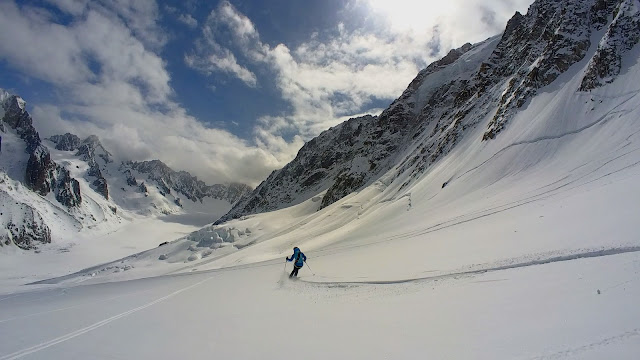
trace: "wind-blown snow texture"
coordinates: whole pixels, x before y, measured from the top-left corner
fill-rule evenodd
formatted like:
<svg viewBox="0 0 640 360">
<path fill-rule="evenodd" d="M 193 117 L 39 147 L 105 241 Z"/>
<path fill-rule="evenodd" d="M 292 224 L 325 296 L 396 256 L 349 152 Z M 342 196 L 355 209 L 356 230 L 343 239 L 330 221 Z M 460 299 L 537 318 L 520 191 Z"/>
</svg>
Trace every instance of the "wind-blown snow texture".
<svg viewBox="0 0 640 360">
<path fill-rule="evenodd" d="M 251 197 L 256 209 L 280 208 L 259 214 L 232 211 L 226 223 L 207 226 L 161 246 L 71 274 L 48 275 L 36 268 L 39 283 L 20 287 L 14 279 L 4 279 L 0 294 L 0 359 L 121 358 L 247 358 L 280 359 L 295 343 L 307 359 L 347 358 L 354 359 L 425 358 L 446 359 L 636 359 L 640 349 L 640 243 L 637 212 L 640 195 L 640 46 L 618 47 L 620 73 L 590 90 L 581 89 L 603 40 L 615 25 L 622 9 L 637 9 L 637 1 L 537 1 L 524 16 L 516 14 L 502 37 L 462 47 L 421 73 L 403 95 L 380 117 L 355 119 L 322 134 L 289 167 L 273 174 Z M 290 281 L 284 259 L 296 245 L 309 257 L 297 280 Z M 10 274 L 26 262 L 16 255 L 0 263 L 1 274 Z M 494 57 L 501 44 L 514 51 L 511 63 Z M 533 63 L 540 68 L 535 84 L 527 80 Z M 529 30 L 538 32 L 542 42 L 533 50 Z M 404 122 L 416 130 L 389 130 Z M 144 239 L 153 225 L 130 237 Z M 336 160 L 318 168 L 323 155 Z M 363 137 L 347 140 L 358 128 Z M 518 31 L 522 42 L 514 41 L 512 31 Z M 562 35 L 545 40 L 547 31 Z M 380 155 L 373 171 L 370 160 Z M 538 21 L 549 28 L 532 28 Z M 386 137 L 404 141 L 384 143 Z M 300 165 L 300 179 L 293 178 Z"/>
</svg>

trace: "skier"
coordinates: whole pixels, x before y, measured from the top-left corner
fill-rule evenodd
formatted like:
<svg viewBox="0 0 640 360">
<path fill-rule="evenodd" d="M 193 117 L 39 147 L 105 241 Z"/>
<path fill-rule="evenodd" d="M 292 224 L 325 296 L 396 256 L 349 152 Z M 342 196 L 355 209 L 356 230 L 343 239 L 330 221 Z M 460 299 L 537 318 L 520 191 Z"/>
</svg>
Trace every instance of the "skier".
<svg viewBox="0 0 640 360">
<path fill-rule="evenodd" d="M 298 277 L 297 276 L 299 269 L 303 267 L 304 263 L 306 260 L 306 256 L 302 253 L 298 247 L 294 247 L 293 249 L 294 253 L 293 254 L 290 258 L 288 257 L 287 256 L 286 261 L 293 261 L 295 260 L 294 264 L 294 268 L 289 276 L 291 278 L 294 276 Z"/>
</svg>

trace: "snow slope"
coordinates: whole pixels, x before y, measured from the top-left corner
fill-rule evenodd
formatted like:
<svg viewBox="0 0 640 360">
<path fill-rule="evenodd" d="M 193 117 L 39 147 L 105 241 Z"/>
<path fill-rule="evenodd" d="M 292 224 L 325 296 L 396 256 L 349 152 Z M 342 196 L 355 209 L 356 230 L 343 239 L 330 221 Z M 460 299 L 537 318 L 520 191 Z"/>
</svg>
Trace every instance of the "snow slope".
<svg viewBox="0 0 640 360">
<path fill-rule="evenodd" d="M 294 206 L 267 213 L 245 216 L 220 225 L 208 226 L 162 246 L 77 272 L 24 286 L 4 279 L 0 292 L 0 359 L 125 358 L 242 358 L 279 359 L 299 350 L 305 359 L 471 358 L 476 359 L 637 359 L 640 349 L 640 247 L 638 206 L 640 199 L 640 47 L 636 46 L 622 56 L 619 77 L 588 92 L 578 91 L 599 44 L 593 40 L 584 57 L 525 102 L 493 141 L 480 141 L 493 114 L 484 114 L 455 147 L 416 178 L 409 172 L 398 173 L 392 169 L 372 184 L 321 209 L 322 193 Z M 310 259 L 297 280 L 286 279 L 292 265 L 283 262 L 293 246 L 299 246 Z"/>
<path fill-rule="evenodd" d="M 282 271 L 282 262 L 276 261 L 239 268 L 180 276 L 158 277 L 132 281 L 36 291 L 0 297 L 0 359 L 177 359 L 280 359 L 291 355 L 292 349 L 303 353 L 305 359 L 347 358 L 354 359 L 401 359 L 410 358 L 455 359 L 465 358 L 482 359 L 635 359 L 640 349 L 640 316 L 636 303 L 640 293 L 640 256 L 638 252 L 560 262 L 514 269 L 411 282 L 384 284 L 308 283 L 309 271 L 303 267 L 301 280 L 290 282 Z"/>
<path fill-rule="evenodd" d="M 612 84 L 585 94 L 574 92 L 580 82 L 569 74 L 540 92 L 495 142 L 465 141 L 410 187 L 400 187 L 404 179 L 388 177 L 317 212 L 320 196 L 284 210 L 244 217 L 219 226 L 209 226 L 162 247 L 67 276 L 18 289 L 8 287 L 0 299 L 1 359 L 114 358 L 283 358 L 295 343 L 308 359 L 344 358 L 363 359 L 409 358 L 542 359 L 635 359 L 640 351 L 640 240 L 637 236 L 640 170 L 640 69 L 637 50 L 625 58 L 625 74 Z M 286 279 L 292 265 L 283 263 L 292 246 L 300 246 L 310 258 L 297 281 Z M 580 63 L 573 73 L 579 73 L 586 64 Z"/>
<path fill-rule="evenodd" d="M 252 263 L 284 257 L 294 244 L 317 255 L 332 253 L 336 249 L 356 249 L 338 257 L 340 261 L 359 264 L 349 272 L 377 279 L 413 278 L 422 271 L 433 270 L 425 265 L 436 263 L 450 271 L 469 265 L 529 257 L 540 258 L 596 250 L 640 245 L 637 235 L 637 205 L 640 201 L 640 193 L 634 184 L 640 164 L 640 87 L 639 51 L 637 47 L 623 59 L 625 74 L 611 84 L 588 92 L 577 91 L 590 56 L 576 64 L 551 84 L 540 89 L 538 93 L 511 121 L 498 138 L 491 141 L 481 141 L 483 126 L 475 127 L 443 160 L 438 162 L 409 186 L 405 186 L 409 173 L 398 175 L 392 171 L 361 191 L 354 193 L 319 211 L 322 193 L 298 205 L 269 213 L 247 216 L 221 225 L 209 226 L 171 244 L 122 260 L 137 268 L 126 276 L 146 276 L 160 272 L 179 271 L 196 267 L 200 270 Z M 421 260 L 408 261 L 400 273 L 387 271 L 409 252 Z M 381 249 L 382 258 L 369 254 L 369 248 Z M 92 270 L 84 273 L 98 275 L 105 272 Z M 598 46 L 595 42 L 589 52 L 593 53 Z M 488 114 L 483 122 L 487 123 L 493 114 Z M 491 217 L 490 227 L 485 221 Z"/>
</svg>

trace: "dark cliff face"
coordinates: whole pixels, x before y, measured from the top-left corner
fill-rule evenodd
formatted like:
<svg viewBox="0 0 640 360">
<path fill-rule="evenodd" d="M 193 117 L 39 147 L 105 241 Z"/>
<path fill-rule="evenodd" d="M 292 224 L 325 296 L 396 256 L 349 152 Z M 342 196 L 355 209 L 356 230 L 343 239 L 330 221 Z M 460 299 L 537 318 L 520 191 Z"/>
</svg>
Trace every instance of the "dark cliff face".
<svg viewBox="0 0 640 360">
<path fill-rule="evenodd" d="M 67 133 L 63 135 L 54 135 L 48 139 L 55 143 L 55 149 L 66 151 L 76 151 L 76 155 L 88 163 L 89 167 L 87 174 L 89 184 L 100 194 L 106 199 L 109 200 L 109 193 L 107 181 L 103 175 L 99 161 L 102 161 L 104 164 L 112 162 L 112 155 L 101 144 L 97 136 L 92 135 L 81 141 L 79 137 L 73 134 Z"/>
<path fill-rule="evenodd" d="M 589 91 L 614 81 L 620 73 L 622 65 L 622 55 L 633 48 L 640 40 L 640 16 L 634 10 L 634 5 L 632 0 L 619 1 L 607 0 L 600 0 L 594 8 L 592 16 L 595 24 L 600 25 L 606 24 L 607 15 L 613 13 L 614 18 L 605 35 L 600 42 L 596 53 L 589 63 L 587 70 L 580 87 L 580 91 Z"/>
<path fill-rule="evenodd" d="M 201 201 L 206 197 L 227 201 L 232 204 L 236 203 L 239 199 L 251 192 L 252 189 L 247 185 L 234 183 L 227 185 L 222 184 L 208 185 L 189 173 L 184 171 L 175 171 L 159 160 L 138 162 L 128 161 L 122 163 L 120 170 L 127 178 L 127 183 L 131 186 L 138 186 L 138 180 L 132 175 L 131 170 L 134 170 L 142 174 L 145 174 L 148 181 L 146 186 L 142 182 L 140 186 L 146 188 L 150 183 L 155 184 L 163 195 L 172 194 L 183 196 L 192 201 Z"/>
<path fill-rule="evenodd" d="M 516 15 L 509 23 L 508 30 L 505 34 L 487 62 L 483 63 L 482 69 L 475 78 L 477 90 L 482 91 L 509 78 L 508 84 L 498 104 L 498 108 L 484 135 L 483 140 L 495 138 L 509 122 L 513 110 L 521 107 L 536 94 L 539 88 L 549 85 L 572 66 L 584 58 L 591 44 L 591 34 L 603 23 L 603 14 L 611 13 L 612 7 L 595 0 L 569 1 L 539 0 L 531 5 L 526 16 Z M 605 6 L 602 11 L 595 10 Z"/>
<path fill-rule="evenodd" d="M 53 179 L 55 178 L 56 164 L 51 160 L 50 155 L 46 148 L 40 144 L 35 150 L 31 152 L 26 169 L 25 183 L 29 188 L 43 196 L 45 196 L 52 190 L 53 184 Z"/>
<path fill-rule="evenodd" d="M 74 151 L 80 147 L 81 143 L 81 139 L 76 135 L 69 133 L 62 135 L 54 135 L 48 139 L 56 144 L 55 147 L 57 150 L 68 151 Z"/>
<path fill-rule="evenodd" d="M 31 117 L 25 109 L 26 102 L 17 96 L 12 96 L 3 103 L 5 114 L 2 120 L 11 128 L 15 130 L 22 140 L 24 140 L 27 145 L 26 152 L 31 153 L 41 144 L 41 142 L 39 135 L 33 126 L 33 122 Z"/>
<path fill-rule="evenodd" d="M 480 126 L 480 121 L 491 115 L 481 140 L 488 141 L 497 137 L 506 128 L 513 117 L 540 89 L 552 83 L 563 73 L 586 57 L 594 34 L 609 26 L 585 74 L 581 90 L 587 90 L 614 80 L 620 70 L 621 54 L 636 45 L 640 38 L 640 20 L 633 0 L 537 0 L 524 15 L 517 13 L 510 19 L 502 36 L 474 45 L 468 44 L 452 51 L 420 72 L 403 93 L 379 116 L 352 119 L 324 132 L 304 146 L 293 161 L 280 170 L 274 172 L 249 196 L 239 202 L 219 223 L 245 215 L 275 210 L 297 204 L 327 190 L 318 208 L 327 206 L 347 195 L 370 184 L 388 170 L 395 167 L 391 180 L 408 171 L 412 175 L 405 186 L 453 149 L 470 129 Z"/>
<path fill-rule="evenodd" d="M 15 130 L 20 137 L 26 144 L 26 152 L 30 154 L 25 171 L 25 186 L 45 197 L 50 192 L 55 192 L 57 201 L 66 206 L 78 206 L 81 201 L 79 183 L 69 175 L 68 171 L 55 163 L 51 158 L 49 151 L 42 143 L 38 133 L 34 127 L 32 118 L 26 110 L 24 100 L 17 96 L 11 96 L 3 105 L 5 112 L 2 121 Z"/>
</svg>

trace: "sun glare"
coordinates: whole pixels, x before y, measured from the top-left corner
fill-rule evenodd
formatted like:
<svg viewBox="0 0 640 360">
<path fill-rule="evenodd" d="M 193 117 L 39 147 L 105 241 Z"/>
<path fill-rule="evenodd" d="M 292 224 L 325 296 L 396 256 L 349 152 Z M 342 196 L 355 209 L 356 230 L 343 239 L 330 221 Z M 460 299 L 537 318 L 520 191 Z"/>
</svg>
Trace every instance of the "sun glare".
<svg viewBox="0 0 640 360">
<path fill-rule="evenodd" d="M 367 0 L 372 11 L 384 17 L 389 23 L 393 30 L 400 31 L 406 31 L 411 30 L 419 32 L 432 29 L 439 19 L 452 14 L 455 12 L 455 3 L 451 0 Z"/>
</svg>

